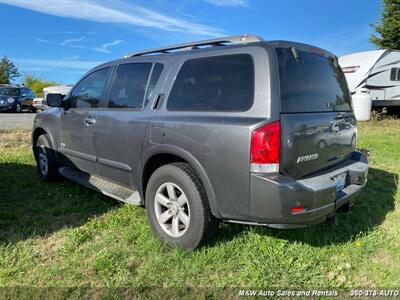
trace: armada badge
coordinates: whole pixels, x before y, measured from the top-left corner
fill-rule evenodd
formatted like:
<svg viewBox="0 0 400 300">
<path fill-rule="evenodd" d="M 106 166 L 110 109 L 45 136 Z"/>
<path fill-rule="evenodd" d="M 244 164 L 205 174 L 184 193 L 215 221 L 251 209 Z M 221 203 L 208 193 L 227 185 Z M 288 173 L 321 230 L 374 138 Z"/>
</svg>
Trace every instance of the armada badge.
<svg viewBox="0 0 400 300">
<path fill-rule="evenodd" d="M 316 154 L 312 154 L 301 156 L 298 157 L 297 162 L 298 163 L 309 161 L 313 160 L 318 159 L 318 153 L 314 153 Z"/>
</svg>

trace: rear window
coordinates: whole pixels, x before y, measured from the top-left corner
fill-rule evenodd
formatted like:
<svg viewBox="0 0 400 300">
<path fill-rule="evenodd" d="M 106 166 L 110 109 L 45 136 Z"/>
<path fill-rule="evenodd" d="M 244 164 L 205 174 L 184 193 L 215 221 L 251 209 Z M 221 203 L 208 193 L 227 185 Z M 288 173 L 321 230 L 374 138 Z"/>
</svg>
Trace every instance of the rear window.
<svg viewBox="0 0 400 300">
<path fill-rule="evenodd" d="M 247 54 L 236 54 L 230 55 L 193 59 L 186 61 L 181 68 L 178 74 L 168 99 L 167 110 L 186 111 L 246 111 L 253 105 L 254 83 L 254 69 L 252 57 Z"/>
<path fill-rule="evenodd" d="M 297 49 L 293 52 L 291 48 L 276 48 L 277 53 L 279 69 L 281 100 L 281 112 L 289 113 L 296 112 L 317 112 L 340 111 L 347 111 L 351 110 L 351 99 L 347 83 L 341 68 L 337 65 L 331 57 L 322 56 L 316 53 L 301 51 Z M 297 51 L 297 58 L 294 57 Z"/>
</svg>

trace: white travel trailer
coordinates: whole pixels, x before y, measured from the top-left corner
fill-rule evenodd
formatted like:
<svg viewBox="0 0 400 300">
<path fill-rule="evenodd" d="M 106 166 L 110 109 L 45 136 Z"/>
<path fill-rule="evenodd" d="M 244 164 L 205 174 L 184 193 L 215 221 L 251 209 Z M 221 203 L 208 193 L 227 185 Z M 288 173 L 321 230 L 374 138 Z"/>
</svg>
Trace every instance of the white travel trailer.
<svg viewBox="0 0 400 300">
<path fill-rule="evenodd" d="M 372 98 L 372 108 L 400 108 L 400 50 L 374 50 L 354 53 L 339 57 L 339 63 L 345 74 L 352 95 L 357 90 L 361 88 L 365 88 L 369 90 Z"/>
</svg>

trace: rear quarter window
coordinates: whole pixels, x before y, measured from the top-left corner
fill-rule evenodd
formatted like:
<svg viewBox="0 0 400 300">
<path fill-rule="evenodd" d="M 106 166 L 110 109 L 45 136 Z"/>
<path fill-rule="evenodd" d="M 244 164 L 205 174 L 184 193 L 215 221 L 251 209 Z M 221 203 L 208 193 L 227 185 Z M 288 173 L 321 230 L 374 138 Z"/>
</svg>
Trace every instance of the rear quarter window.
<svg viewBox="0 0 400 300">
<path fill-rule="evenodd" d="M 216 56 L 187 60 L 182 66 L 178 74 L 170 93 L 167 104 L 167 109 L 175 111 L 247 111 L 253 105 L 254 91 L 254 66 L 252 57 L 247 54 L 235 54 L 233 55 Z"/>
</svg>

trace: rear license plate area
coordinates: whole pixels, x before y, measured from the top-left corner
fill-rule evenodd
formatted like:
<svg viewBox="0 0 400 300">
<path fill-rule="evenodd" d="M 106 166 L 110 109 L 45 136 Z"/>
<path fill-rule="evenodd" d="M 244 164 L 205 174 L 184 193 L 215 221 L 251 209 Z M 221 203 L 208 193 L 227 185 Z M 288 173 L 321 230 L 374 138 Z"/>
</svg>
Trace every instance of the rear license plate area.
<svg viewBox="0 0 400 300">
<path fill-rule="evenodd" d="M 336 191 L 340 191 L 341 190 L 345 187 L 346 181 L 346 172 L 333 176 L 332 179 L 336 185 Z"/>
</svg>

